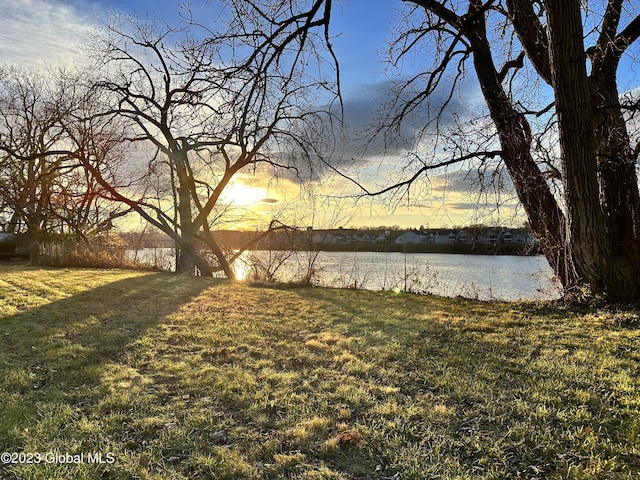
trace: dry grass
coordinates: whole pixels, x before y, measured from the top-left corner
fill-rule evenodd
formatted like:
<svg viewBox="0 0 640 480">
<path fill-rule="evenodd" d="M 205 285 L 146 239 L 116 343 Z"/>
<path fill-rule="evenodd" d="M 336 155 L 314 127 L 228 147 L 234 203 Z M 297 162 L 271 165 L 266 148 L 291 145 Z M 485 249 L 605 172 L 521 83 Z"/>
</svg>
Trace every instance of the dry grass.
<svg viewBox="0 0 640 480">
<path fill-rule="evenodd" d="M 297 288 L 265 288 L 208 279 L 115 270 L 49 270 L 0 265 L 0 434 L 0 452 L 85 454 L 82 462 L 0 465 L 0 478 L 278 479 L 573 478 L 635 478 L 640 468 L 639 322 L 637 312 L 574 312 L 527 304 L 486 303 L 403 294 Z M 87 462 L 87 454 L 102 453 L 105 464 Z"/>
</svg>

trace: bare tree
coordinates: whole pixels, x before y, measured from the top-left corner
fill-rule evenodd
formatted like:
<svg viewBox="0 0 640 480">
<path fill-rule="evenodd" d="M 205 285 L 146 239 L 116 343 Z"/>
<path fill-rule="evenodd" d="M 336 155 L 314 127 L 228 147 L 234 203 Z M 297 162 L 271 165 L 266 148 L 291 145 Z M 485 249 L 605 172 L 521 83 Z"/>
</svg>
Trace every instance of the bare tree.
<svg viewBox="0 0 640 480">
<path fill-rule="evenodd" d="M 119 208 L 102 200 L 102 189 L 83 168 L 78 160 L 76 147 L 67 135 L 68 124 L 73 121 L 81 93 L 77 88 L 78 78 L 63 72 L 36 72 L 7 67 L 2 73 L 0 84 L 0 212 L 4 217 L 5 228 L 12 232 L 25 232 L 36 241 L 50 234 L 71 233 L 86 241 L 88 236 L 110 225 L 112 219 L 123 214 Z"/>
<path fill-rule="evenodd" d="M 203 276 L 221 270 L 229 278 L 235 277 L 230 263 L 238 256 L 226 254 L 217 243 L 211 230 L 224 212 L 223 192 L 237 173 L 250 169 L 256 174 L 270 175 L 279 170 L 308 171 L 307 165 L 322 153 L 306 134 L 323 114 L 309 107 L 316 101 L 313 92 L 333 95 L 334 84 L 325 79 L 306 74 L 305 64 L 325 62 L 316 51 L 322 43 L 330 50 L 327 33 L 330 2 L 316 1 L 307 9 L 294 2 L 230 1 L 220 18 L 211 26 L 197 23 L 186 9 L 183 13 L 183 21 L 174 28 L 160 22 L 148 23 L 117 17 L 107 23 L 107 32 L 95 48 L 100 79 L 95 84 L 93 105 L 102 104 L 101 113 L 92 117 L 127 125 L 128 133 L 125 139 L 132 145 L 146 145 L 146 157 L 135 160 L 148 172 L 141 186 L 145 192 L 134 197 L 131 190 L 111 186 L 98 168 L 90 168 L 93 174 L 115 199 L 125 203 L 174 239 L 179 255 L 178 271 L 193 272 L 195 266 Z"/>
<path fill-rule="evenodd" d="M 402 187 L 407 188 L 437 169 L 472 160 L 483 167 L 504 165 L 548 262 L 563 285 L 568 298 L 579 298 L 585 291 L 612 301 L 637 301 L 640 297 L 639 193 L 636 165 L 640 148 L 635 146 L 628 129 L 629 114 L 638 109 L 638 102 L 620 95 L 617 76 L 620 62 L 640 38 L 640 19 L 631 1 L 607 0 L 598 9 L 595 3 L 576 0 L 407 0 L 389 54 L 392 68 L 410 56 L 433 62 L 415 75 L 398 82 L 397 93 L 378 130 L 378 135 L 399 136 L 408 122 L 422 116 L 424 128 L 411 138 L 414 146 L 430 137 L 431 154 L 414 154 L 411 175 L 395 185 L 369 194 L 378 194 Z M 471 70 L 475 74 L 491 120 L 480 130 L 468 119 L 460 135 L 474 139 L 475 144 L 450 142 L 452 133 L 446 129 L 448 116 L 455 107 L 456 93 Z M 455 148 L 467 144 L 467 149 Z"/>
</svg>

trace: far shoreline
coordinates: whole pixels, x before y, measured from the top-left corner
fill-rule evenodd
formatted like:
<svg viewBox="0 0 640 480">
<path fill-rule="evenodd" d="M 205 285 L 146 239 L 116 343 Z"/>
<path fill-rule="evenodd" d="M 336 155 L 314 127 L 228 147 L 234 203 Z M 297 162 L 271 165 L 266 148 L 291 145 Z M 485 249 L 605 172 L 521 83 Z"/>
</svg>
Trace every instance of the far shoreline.
<svg viewBox="0 0 640 480">
<path fill-rule="evenodd" d="M 334 244 L 314 245 L 309 248 L 294 249 L 280 248 L 254 248 L 249 250 L 258 251 L 301 251 L 305 250 L 314 251 L 339 252 L 360 252 L 383 253 L 425 253 L 448 254 L 465 255 L 463 254 L 480 255 L 488 255 L 492 256 L 501 255 L 530 256 L 540 255 L 541 253 L 537 245 L 508 244 L 497 245 L 475 244 L 397 244 L 393 243 L 387 244 L 354 243 L 352 244 Z"/>
</svg>

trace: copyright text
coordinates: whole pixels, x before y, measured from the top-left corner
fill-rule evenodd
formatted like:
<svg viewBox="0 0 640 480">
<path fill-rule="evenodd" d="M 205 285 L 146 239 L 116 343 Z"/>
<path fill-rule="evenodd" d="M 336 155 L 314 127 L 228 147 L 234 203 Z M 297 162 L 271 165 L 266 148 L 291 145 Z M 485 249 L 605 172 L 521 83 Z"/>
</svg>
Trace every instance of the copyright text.
<svg viewBox="0 0 640 480">
<path fill-rule="evenodd" d="M 12 464 L 86 464 L 111 464 L 115 463 L 115 455 L 112 453 L 107 453 L 97 452 L 73 454 L 54 452 L 18 452 L 14 453 L 6 452 L 0 453 L 0 463 L 5 465 Z"/>
</svg>

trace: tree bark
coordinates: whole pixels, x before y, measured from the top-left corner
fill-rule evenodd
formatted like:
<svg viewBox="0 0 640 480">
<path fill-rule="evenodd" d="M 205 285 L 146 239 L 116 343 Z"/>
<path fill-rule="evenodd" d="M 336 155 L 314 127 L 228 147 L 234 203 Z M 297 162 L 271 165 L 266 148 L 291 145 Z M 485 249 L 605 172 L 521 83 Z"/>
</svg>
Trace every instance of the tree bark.
<svg viewBox="0 0 640 480">
<path fill-rule="evenodd" d="M 636 169 L 636 156 L 632 149 L 629 135 L 620 104 L 616 75 L 619 56 L 611 50 L 599 50 L 599 59 L 594 59 L 591 80 L 592 103 L 596 143 L 600 200 L 606 219 L 611 252 L 605 273 L 609 296 L 612 300 L 621 302 L 636 301 L 640 298 L 640 236 L 638 230 L 638 223 L 640 219 L 640 199 Z"/>
<path fill-rule="evenodd" d="M 640 291 L 636 226 L 638 202 L 638 190 L 634 164 L 630 158 L 629 142 L 622 116 L 606 105 L 594 105 L 594 100 L 601 98 L 616 105 L 617 99 L 612 99 L 610 79 L 605 75 L 600 86 L 590 81 L 587 74 L 580 0 L 546 0 L 554 88 L 558 118 L 563 171 L 563 181 L 567 212 L 567 237 L 576 271 L 585 285 L 589 286 L 591 293 L 603 296 L 611 301 L 629 301 L 638 299 Z M 613 88 L 615 92 L 615 69 L 613 69 Z"/>
<path fill-rule="evenodd" d="M 511 100 L 501 84 L 488 41 L 484 16 L 478 15 L 474 23 L 468 26 L 467 37 L 471 44 L 475 69 L 484 97 L 497 130 L 502 152 L 502 158 L 508 170 L 521 203 L 527 214 L 531 227 L 539 242 L 542 251 L 559 280 L 566 289 L 574 288 L 579 281 L 570 259 L 564 234 L 565 217 L 546 180 L 531 154 L 532 135 L 529 124 L 524 115 L 515 109 Z"/>
<path fill-rule="evenodd" d="M 614 301 L 628 302 L 640 300 L 640 239 L 638 234 L 639 204 L 636 169 L 628 138 L 626 142 L 618 137 L 625 136 L 622 132 L 625 126 L 609 113 L 596 112 L 596 131 L 598 135 L 598 166 L 602 205 L 607 217 L 608 240 L 610 244 L 610 255 L 607 260 L 605 275 L 608 297 Z"/>
</svg>

